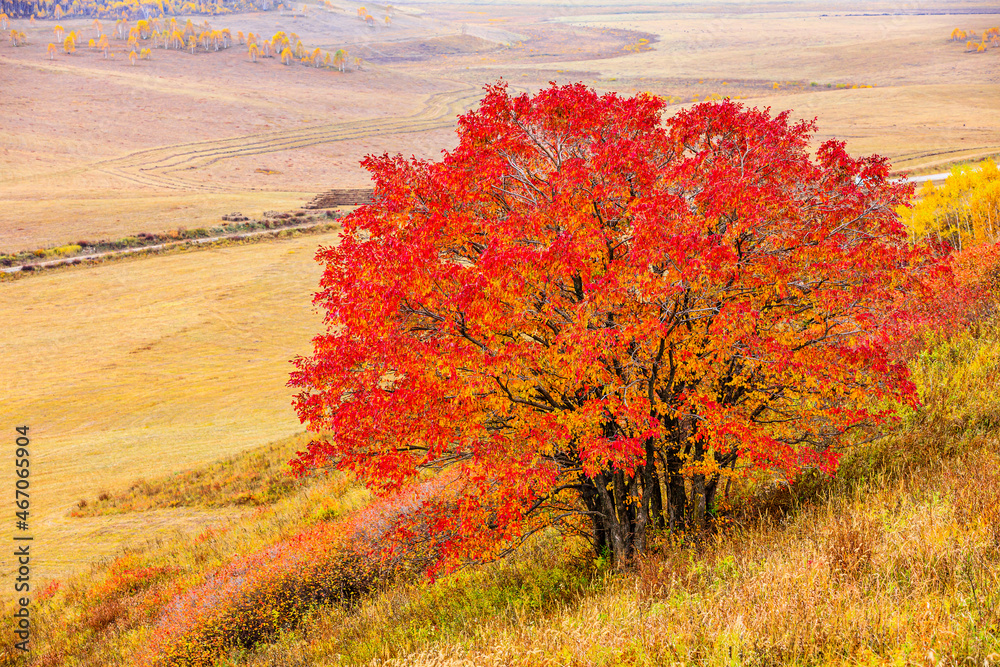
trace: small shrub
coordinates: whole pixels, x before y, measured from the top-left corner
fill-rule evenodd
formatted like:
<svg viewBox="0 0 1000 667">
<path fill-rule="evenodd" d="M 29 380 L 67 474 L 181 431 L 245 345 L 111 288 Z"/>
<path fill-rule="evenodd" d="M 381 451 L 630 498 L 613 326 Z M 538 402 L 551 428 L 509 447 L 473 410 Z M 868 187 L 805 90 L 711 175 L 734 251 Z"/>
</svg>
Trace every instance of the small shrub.
<svg viewBox="0 0 1000 667">
<path fill-rule="evenodd" d="M 120 620 L 127 612 L 126 608 L 122 601 L 117 599 L 109 599 L 101 602 L 96 606 L 90 609 L 84 619 L 84 625 L 95 633 L 99 633 L 103 631 L 112 624 Z"/>
<path fill-rule="evenodd" d="M 36 599 L 39 601 L 43 601 L 51 598 L 61 589 L 61 582 L 58 580 L 52 580 L 43 587 L 37 595 Z"/>
</svg>

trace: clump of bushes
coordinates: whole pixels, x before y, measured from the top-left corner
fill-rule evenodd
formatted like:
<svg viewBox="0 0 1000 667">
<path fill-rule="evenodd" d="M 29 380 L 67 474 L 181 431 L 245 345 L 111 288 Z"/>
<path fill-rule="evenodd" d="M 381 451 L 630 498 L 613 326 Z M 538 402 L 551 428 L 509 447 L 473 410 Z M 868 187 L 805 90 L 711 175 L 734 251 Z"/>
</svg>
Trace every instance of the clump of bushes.
<svg viewBox="0 0 1000 667">
<path fill-rule="evenodd" d="M 350 539 L 350 530 L 336 524 L 321 524 L 315 528 L 250 555 L 235 559 L 199 585 L 176 599 L 166 608 L 147 648 L 145 663 L 151 665 L 185 665 L 190 667 L 214 665 L 223 652 L 238 648 L 251 648 L 298 624 L 311 610 L 324 605 L 351 606 L 380 584 L 391 580 L 393 576 L 363 554 Z"/>
</svg>

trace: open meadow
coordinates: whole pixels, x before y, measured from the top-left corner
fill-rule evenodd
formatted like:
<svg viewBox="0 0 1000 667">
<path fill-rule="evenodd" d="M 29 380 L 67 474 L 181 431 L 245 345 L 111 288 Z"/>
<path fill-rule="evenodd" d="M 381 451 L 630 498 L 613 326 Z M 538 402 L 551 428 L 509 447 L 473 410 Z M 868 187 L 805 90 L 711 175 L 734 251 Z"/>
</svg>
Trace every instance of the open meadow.
<svg viewBox="0 0 1000 667">
<path fill-rule="evenodd" d="M 323 191 L 372 186 L 359 160 L 382 152 L 435 159 L 456 146 L 457 116 L 477 107 L 485 86 L 502 78 L 516 94 L 572 82 L 625 95 L 647 92 L 665 99 L 667 114 L 724 97 L 816 122 L 815 144 L 836 137 L 853 156 L 877 153 L 890 159 L 894 173 L 933 173 L 1000 155 L 1000 43 L 977 50 L 951 34 L 1000 26 L 1000 8 L 982 0 L 651 2 L 626 6 L 596 0 L 517 2 L 398 2 L 395 6 L 310 0 L 268 9 L 206 15 L 191 4 L 161 20 L 193 25 L 191 43 L 154 31 L 129 43 L 114 18 L 3 16 L 0 44 L 0 256 L 75 244 L 213 227 L 235 211 L 252 219 L 300 209 Z M 50 603 L 43 625 L 47 655 L 79 650 L 85 664 L 142 664 L 164 601 L 86 608 L 87 577 L 111 581 L 119 564 L 163 576 L 140 594 L 170 596 L 202 585 L 210 571 L 317 522 L 363 506 L 369 497 L 344 480 L 301 483 L 268 495 L 288 460 L 309 441 L 292 408 L 291 358 L 310 353 L 324 314 L 311 303 L 322 273 L 316 248 L 340 243 L 338 230 L 224 243 L 66 268 L 0 274 L 0 434 L 13 444 L 17 425 L 30 427 L 32 575 L 39 586 L 58 580 L 68 593 Z M 893 441 L 919 442 L 919 451 L 897 467 L 877 448 L 852 463 L 869 474 L 879 503 L 901 496 L 897 523 L 884 527 L 856 482 L 833 482 L 802 501 L 781 499 L 807 514 L 746 528 L 754 540 L 747 548 L 720 537 L 705 568 L 672 555 L 634 587 L 572 550 L 555 556 L 543 534 L 528 555 L 458 580 L 486 597 L 468 614 L 449 605 L 449 582 L 377 591 L 359 616 L 305 614 L 307 631 L 286 636 L 273 648 L 237 650 L 231 664 L 342 664 L 387 660 L 394 664 L 730 664 L 736 645 L 740 664 L 938 663 L 912 657 L 932 646 L 919 633 L 966 632 L 967 644 L 943 643 L 957 656 L 993 656 L 981 664 L 1000 664 L 1000 640 L 986 628 L 1000 610 L 990 539 L 1000 541 L 996 510 L 979 524 L 960 518 L 965 475 L 993 485 L 997 477 L 977 467 L 1000 457 L 989 371 L 998 365 L 997 327 L 953 346 L 979 353 L 971 371 L 953 356 L 923 366 L 920 390 L 940 399 L 931 436 L 911 414 Z M 948 402 L 946 371 L 970 377 L 971 407 Z M 781 626 L 785 614 L 806 614 L 813 650 L 788 638 L 803 627 Z M 928 461 L 938 436 L 962 442 L 940 466 Z M 767 608 L 771 626 L 753 626 L 745 599 Z M 0 587 L 9 592 L 18 564 L 6 557 L 0 564 Z M 643 618 L 669 619 L 672 630 L 645 636 Z M 989 603 L 972 602 L 963 580 L 993 591 Z M 839 623 L 829 637 L 819 638 L 820 607 Z M 82 640 L 58 634 L 58 617 L 65 612 Z M 907 639 L 905 623 L 926 606 L 922 629 Z M 937 604 L 959 605 L 964 625 L 935 610 Z M 9 544 L 17 532 L 12 518 L 0 522 L 0 539 Z M 586 654 L 592 637 L 604 637 L 607 654 Z M 871 635 L 846 650 L 847 637 L 861 629 Z M 746 631 L 763 638 L 759 647 L 739 644 Z M 799 570 L 795 558 L 835 565 Z M 912 578 L 890 581 L 905 560 Z M 12 489 L 16 472 L 9 466 L 0 481 Z M 921 543 L 945 544 L 939 560 Z M 730 583 L 745 593 L 741 600 L 722 591 Z M 779 578 L 785 599 L 764 584 Z M 536 636 L 524 629 L 525 618 L 545 632 Z M 891 618 L 879 616 L 896 603 L 903 611 Z M 227 500 L 205 500 L 238 485 Z M 864 554 L 843 555 L 854 539 Z M 623 610 L 608 621 L 599 606 Z M 141 556 L 121 556 L 124 548 L 144 548 Z M 397 643 L 380 646 L 381 631 Z M 925 518 L 926 506 L 944 513 Z"/>
</svg>

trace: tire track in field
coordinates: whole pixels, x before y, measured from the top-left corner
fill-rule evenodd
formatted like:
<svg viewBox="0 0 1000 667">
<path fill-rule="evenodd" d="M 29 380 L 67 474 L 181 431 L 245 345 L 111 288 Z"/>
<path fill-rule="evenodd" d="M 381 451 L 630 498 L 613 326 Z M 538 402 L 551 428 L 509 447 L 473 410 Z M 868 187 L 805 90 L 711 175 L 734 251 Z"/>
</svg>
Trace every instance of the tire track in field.
<svg viewBox="0 0 1000 667">
<path fill-rule="evenodd" d="M 473 107 L 484 94 L 480 88 L 470 86 L 461 89 L 435 94 L 426 100 L 423 109 L 411 116 L 356 120 L 294 129 L 255 133 L 222 139 L 178 144 L 137 151 L 123 156 L 54 172 L 2 179 L 0 185 L 5 185 L 44 180 L 64 180 L 69 177 L 87 174 L 102 174 L 136 185 L 171 191 L 204 192 L 243 192 L 246 188 L 199 181 L 197 171 L 222 160 L 304 148 L 316 145 L 383 135 L 419 132 L 453 127 L 457 115 Z"/>
<path fill-rule="evenodd" d="M 947 160 L 946 156 L 953 156 L 957 159 L 976 159 L 982 157 L 988 157 L 1000 150 L 1000 145 L 982 145 L 949 149 L 938 149 L 908 153 L 897 155 L 892 158 L 894 163 L 912 160 L 922 160 L 916 164 L 905 168 L 896 167 L 896 171 L 909 171 L 913 169 L 921 168 L 927 163 L 927 159 L 931 159 L 930 164 L 940 163 Z"/>
<path fill-rule="evenodd" d="M 474 105 L 484 94 L 479 89 L 471 88 L 437 94 L 428 99 L 424 108 L 416 114 L 402 118 L 367 119 L 288 130 L 253 134 L 144 150 L 91 165 L 89 169 L 140 185 L 172 190 L 215 192 L 241 190 L 237 187 L 200 182 L 195 172 L 222 160 L 303 148 L 320 144 L 391 134 L 408 133 L 453 127 L 456 116 Z"/>
</svg>

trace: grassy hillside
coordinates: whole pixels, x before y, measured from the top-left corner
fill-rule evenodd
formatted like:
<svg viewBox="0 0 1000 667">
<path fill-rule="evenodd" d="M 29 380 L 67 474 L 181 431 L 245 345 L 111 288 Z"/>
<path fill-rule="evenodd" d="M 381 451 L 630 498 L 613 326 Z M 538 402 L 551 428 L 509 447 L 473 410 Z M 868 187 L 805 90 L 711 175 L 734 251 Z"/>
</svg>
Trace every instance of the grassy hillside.
<svg viewBox="0 0 1000 667">
<path fill-rule="evenodd" d="M 302 429 L 289 406 L 293 392 L 286 387 L 291 357 L 306 352 L 321 320 L 310 304 L 322 268 L 312 259 L 318 245 L 338 242 L 336 233 L 280 239 L 265 243 L 185 251 L 88 267 L 72 267 L 5 284 L 0 292 L 0 307 L 10 322 L 0 346 L 0 379 L 6 391 L 0 418 L 7 425 L 27 423 L 37 447 L 32 462 L 37 493 L 32 499 L 32 526 L 39 536 L 52 536 L 32 571 L 42 578 L 63 577 L 98 557 L 114 554 L 123 543 L 140 543 L 150 537 L 169 538 L 177 527 L 189 535 L 202 530 L 205 522 L 227 520 L 247 506 L 194 507 L 161 503 L 152 515 L 121 514 L 68 518 L 81 499 L 93 504 L 101 490 L 113 495 L 140 479 L 154 480 L 173 472 L 192 469 L 295 434 Z M 9 521 L 0 531 L 8 539 L 14 527 Z M 6 582 L 14 568 L 9 566 L 0 575 Z"/>
<path fill-rule="evenodd" d="M 142 512 L 173 505 L 236 502 L 242 492 L 258 496 L 262 505 L 223 526 L 187 539 L 162 539 L 94 565 L 87 575 L 49 584 L 36 605 L 35 665 L 215 664 L 220 665 L 548 665 L 993 664 L 1000 661 L 1000 407 L 995 378 L 1000 370 L 1000 326 L 995 320 L 923 352 L 912 364 L 924 405 L 884 438 L 849 453 L 835 479 L 807 478 L 790 487 L 748 489 L 726 529 L 692 547 L 660 541 L 654 552 L 631 572 L 614 573 L 579 544 L 546 534 L 503 562 L 467 569 L 430 583 L 397 571 L 392 579 L 351 559 L 334 534 L 349 534 L 345 526 L 369 525 L 387 507 L 340 475 L 285 485 L 276 472 L 303 439 L 292 439 L 183 474 L 153 479 L 86 506 L 85 511 Z M 320 598 L 314 593 L 332 580 L 343 595 Z M 298 558 L 290 570 L 275 561 Z"/>
</svg>

